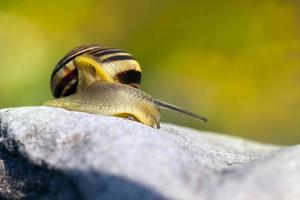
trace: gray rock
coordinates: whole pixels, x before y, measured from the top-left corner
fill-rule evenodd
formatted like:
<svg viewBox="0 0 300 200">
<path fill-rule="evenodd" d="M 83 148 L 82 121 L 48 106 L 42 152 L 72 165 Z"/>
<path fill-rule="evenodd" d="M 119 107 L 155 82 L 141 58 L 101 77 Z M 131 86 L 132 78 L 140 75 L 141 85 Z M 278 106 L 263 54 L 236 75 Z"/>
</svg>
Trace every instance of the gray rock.
<svg viewBox="0 0 300 200">
<path fill-rule="evenodd" d="M 257 143 L 243 139 L 180 127 L 169 124 L 162 124 L 162 128 L 157 130 L 126 119 L 75 112 L 70 112 L 62 109 L 43 107 L 25 107 L 0 110 L 0 194 L 3 198 L 20 199 L 135 199 L 207 199 L 215 200 L 224 199 L 300 199 L 300 190 L 298 186 L 300 179 L 300 146 L 284 147 Z"/>
</svg>

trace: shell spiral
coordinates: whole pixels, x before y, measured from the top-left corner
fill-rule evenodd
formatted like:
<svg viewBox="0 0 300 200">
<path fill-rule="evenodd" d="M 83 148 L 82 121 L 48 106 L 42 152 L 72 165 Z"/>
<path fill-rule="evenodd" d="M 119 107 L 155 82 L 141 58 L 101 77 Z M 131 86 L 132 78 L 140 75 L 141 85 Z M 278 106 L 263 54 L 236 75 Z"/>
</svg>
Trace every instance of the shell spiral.
<svg viewBox="0 0 300 200">
<path fill-rule="evenodd" d="M 109 48 L 104 46 L 98 45 L 89 45 L 87 46 L 80 46 L 73 49 L 64 56 L 58 63 L 54 69 L 51 76 L 51 89 L 52 93 L 55 98 L 64 97 L 76 93 L 78 84 L 78 72 L 76 64 L 73 60 L 78 56 L 83 56 L 85 55 L 95 60 L 112 78 L 116 82 L 129 85 L 138 88 L 140 84 L 141 78 L 141 68 L 139 64 L 132 55 L 125 51 L 120 49 L 113 48 Z"/>
</svg>

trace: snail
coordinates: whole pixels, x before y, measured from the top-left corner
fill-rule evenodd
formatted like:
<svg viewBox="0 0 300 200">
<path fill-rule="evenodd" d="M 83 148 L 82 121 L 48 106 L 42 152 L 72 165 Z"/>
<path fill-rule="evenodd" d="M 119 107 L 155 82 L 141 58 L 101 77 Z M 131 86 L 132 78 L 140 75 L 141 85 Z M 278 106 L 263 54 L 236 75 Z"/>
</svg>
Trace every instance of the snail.
<svg viewBox="0 0 300 200">
<path fill-rule="evenodd" d="M 160 128 L 160 108 L 164 108 L 180 112 L 206 122 L 206 118 L 193 113 L 168 103 L 156 99 L 139 89 L 141 78 L 141 68 L 139 64 L 132 55 L 124 50 L 97 45 L 84 45 L 73 49 L 60 60 L 54 69 L 51 76 L 51 90 L 55 99 L 47 101 L 43 105 L 63 108 L 68 110 L 115 116 L 127 118 L 131 118 L 146 125 L 153 127 Z"/>
</svg>

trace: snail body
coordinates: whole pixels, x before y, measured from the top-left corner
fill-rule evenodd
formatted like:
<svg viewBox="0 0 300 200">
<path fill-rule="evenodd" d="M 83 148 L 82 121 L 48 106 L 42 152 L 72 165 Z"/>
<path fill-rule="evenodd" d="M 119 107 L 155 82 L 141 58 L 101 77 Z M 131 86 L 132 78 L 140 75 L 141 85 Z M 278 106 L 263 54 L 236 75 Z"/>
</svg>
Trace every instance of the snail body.
<svg viewBox="0 0 300 200">
<path fill-rule="evenodd" d="M 58 63 L 54 69 L 51 78 L 51 88 L 53 95 L 56 99 L 50 100 L 43 104 L 47 106 L 60 107 L 69 110 L 99 114 L 130 118 L 152 127 L 160 128 L 160 108 L 164 108 L 174 110 L 191 116 L 206 122 L 206 118 L 195 114 L 173 105 L 154 98 L 142 91 L 138 89 L 140 84 L 141 76 L 141 67 L 132 55 L 122 50 L 96 45 L 91 46 L 81 46 L 74 49 L 65 55 Z"/>
<path fill-rule="evenodd" d="M 99 114 L 123 117 L 132 117 L 136 120 L 141 122 L 146 125 L 159 127 L 160 116 L 160 112 L 159 107 L 153 102 L 153 98 L 141 91 L 133 87 L 124 84 L 107 82 L 108 81 L 100 81 L 95 83 L 94 83 L 84 90 L 80 90 L 80 91 L 72 95 L 65 97 L 48 101 L 44 104 L 46 105 L 65 108 L 69 110 Z"/>
</svg>

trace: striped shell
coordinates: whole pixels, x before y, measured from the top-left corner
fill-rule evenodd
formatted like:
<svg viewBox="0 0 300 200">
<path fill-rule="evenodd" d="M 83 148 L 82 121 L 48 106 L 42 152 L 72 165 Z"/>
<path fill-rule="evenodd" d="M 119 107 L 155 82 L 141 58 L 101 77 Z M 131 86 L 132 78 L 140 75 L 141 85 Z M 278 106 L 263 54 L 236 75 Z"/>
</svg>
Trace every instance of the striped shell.
<svg viewBox="0 0 300 200">
<path fill-rule="evenodd" d="M 74 62 L 74 58 L 78 56 L 88 54 L 89 57 L 93 57 L 113 79 L 117 82 L 130 85 L 134 87 L 138 88 L 140 83 L 141 77 L 141 68 L 139 64 L 132 55 L 121 49 L 109 48 L 103 46 L 97 45 L 91 45 L 89 46 L 81 46 L 76 48 L 72 50 L 63 57 L 58 63 L 54 69 L 51 78 L 51 87 L 52 93 L 55 98 L 67 96 L 75 93 L 77 89 L 78 81 L 78 71 L 76 66 Z"/>
</svg>

